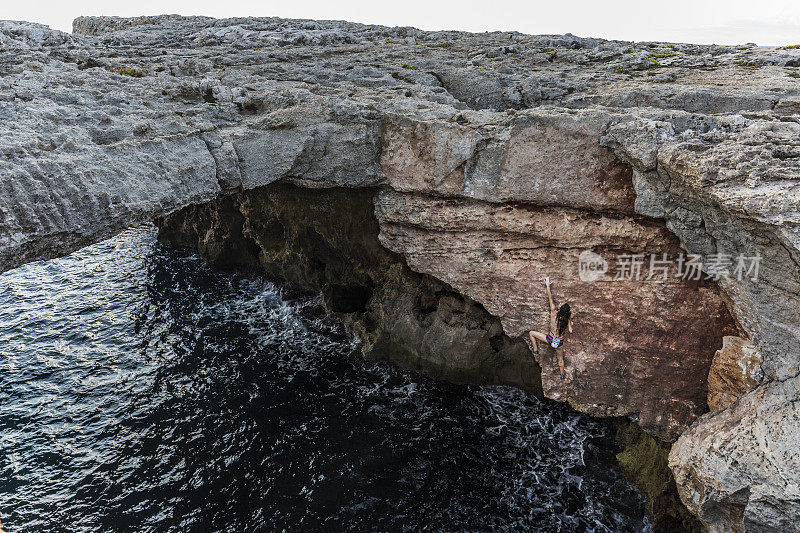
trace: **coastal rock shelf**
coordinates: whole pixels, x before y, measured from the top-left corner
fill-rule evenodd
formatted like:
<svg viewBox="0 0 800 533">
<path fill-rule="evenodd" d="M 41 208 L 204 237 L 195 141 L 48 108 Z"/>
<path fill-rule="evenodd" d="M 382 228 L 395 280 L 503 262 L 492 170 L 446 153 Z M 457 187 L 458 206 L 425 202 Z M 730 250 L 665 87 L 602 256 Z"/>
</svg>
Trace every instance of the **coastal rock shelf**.
<svg viewBox="0 0 800 533">
<path fill-rule="evenodd" d="M 474 34 L 298 20 L 161 16 L 133 18 L 80 17 L 71 35 L 26 22 L 0 21 L 0 271 L 61 255 L 145 221 L 159 220 L 162 241 L 195 248 L 216 265 L 257 268 L 321 295 L 328 309 L 350 325 L 368 357 L 379 357 L 453 381 L 510 384 L 562 401 L 592 415 L 629 417 L 649 434 L 626 439 L 658 456 L 671 445 L 669 461 L 682 500 L 710 531 L 785 531 L 798 523 L 800 471 L 789 453 L 800 445 L 797 380 L 800 364 L 800 49 L 617 42 L 571 36 L 531 36 L 514 33 Z M 759 272 L 717 279 L 615 280 L 622 258 L 643 254 L 642 272 L 648 273 L 652 256 L 759 257 Z M 576 331 L 566 350 L 567 379 L 560 380 L 554 354 L 546 348 L 535 363 L 521 337 L 531 328 L 546 329 L 547 309 L 542 280 L 550 275 L 557 300 L 572 303 Z M 578 277 L 580 255 L 588 250 L 605 258 L 609 270 L 591 283 Z M 691 528 L 684 516 L 656 521 L 656 529 Z"/>
</svg>

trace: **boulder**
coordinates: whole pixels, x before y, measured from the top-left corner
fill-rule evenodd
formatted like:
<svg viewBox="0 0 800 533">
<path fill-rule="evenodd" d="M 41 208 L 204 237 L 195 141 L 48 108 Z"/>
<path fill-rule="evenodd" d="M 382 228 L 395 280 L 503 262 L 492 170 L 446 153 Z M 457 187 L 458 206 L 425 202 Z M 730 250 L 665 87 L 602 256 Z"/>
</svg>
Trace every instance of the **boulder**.
<svg viewBox="0 0 800 533">
<path fill-rule="evenodd" d="M 800 444 L 800 376 L 784 381 L 772 381 L 748 393 L 725 410 L 704 416 L 673 445 L 669 460 L 683 501 L 711 532 L 800 532 L 800 456 L 797 452 Z"/>
</svg>

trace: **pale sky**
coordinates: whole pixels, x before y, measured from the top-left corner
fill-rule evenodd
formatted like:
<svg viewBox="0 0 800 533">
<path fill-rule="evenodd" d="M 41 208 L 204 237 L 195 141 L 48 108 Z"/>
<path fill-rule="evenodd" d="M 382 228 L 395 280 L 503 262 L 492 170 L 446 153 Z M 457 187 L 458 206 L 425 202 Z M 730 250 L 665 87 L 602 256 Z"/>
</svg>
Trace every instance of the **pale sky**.
<svg viewBox="0 0 800 533">
<path fill-rule="evenodd" d="M 90 0 L 65 0 L 49 1 L 1 0 L 0 19 L 36 21 L 64 31 L 71 31 L 71 21 L 79 15 L 106 15 L 129 16 L 174 13 L 185 15 L 205 15 L 219 18 L 237 16 L 276 16 L 292 18 L 337 19 L 394 26 L 412 26 L 427 30 L 448 29 L 475 31 L 514 30 L 530 34 L 563 33 L 612 39 L 729 44 L 756 43 L 760 45 L 800 44 L 800 1 L 796 0 L 664 0 L 660 1 L 636 0 L 551 0 L 543 1 L 468 0 L 456 1 L 416 0 L 286 0 L 266 1 L 228 0 L 128 0 L 121 2 Z"/>
</svg>

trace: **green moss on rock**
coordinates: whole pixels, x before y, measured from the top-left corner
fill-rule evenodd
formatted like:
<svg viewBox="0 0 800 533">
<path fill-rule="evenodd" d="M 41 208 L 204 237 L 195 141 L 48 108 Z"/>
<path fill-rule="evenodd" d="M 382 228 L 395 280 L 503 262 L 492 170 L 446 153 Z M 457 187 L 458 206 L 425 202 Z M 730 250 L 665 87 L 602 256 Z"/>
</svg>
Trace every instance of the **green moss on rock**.
<svg viewBox="0 0 800 533">
<path fill-rule="evenodd" d="M 617 418 L 616 423 L 616 439 L 622 450 L 616 457 L 619 465 L 630 482 L 643 493 L 647 500 L 647 509 L 655 533 L 699 533 L 703 531 L 701 523 L 686 508 L 680 500 L 673 475 L 668 465 L 669 445 L 660 442 L 642 430 L 636 423 L 624 418 Z"/>
<path fill-rule="evenodd" d="M 147 72 L 146 70 L 139 70 L 135 68 L 131 67 L 119 66 L 113 66 L 108 68 L 109 71 L 117 74 L 124 75 L 136 78 L 140 78 L 145 76 Z"/>
</svg>

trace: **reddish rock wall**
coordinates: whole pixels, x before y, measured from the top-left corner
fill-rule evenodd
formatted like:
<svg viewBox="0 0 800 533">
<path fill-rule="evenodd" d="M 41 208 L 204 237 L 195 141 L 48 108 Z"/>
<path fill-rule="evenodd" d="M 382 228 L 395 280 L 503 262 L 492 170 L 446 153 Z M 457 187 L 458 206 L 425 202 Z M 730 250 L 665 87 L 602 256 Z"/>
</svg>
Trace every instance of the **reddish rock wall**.
<svg viewBox="0 0 800 533">
<path fill-rule="evenodd" d="M 565 345 L 566 380 L 560 379 L 554 351 L 547 347 L 539 357 L 545 395 L 595 415 L 632 415 L 644 429 L 663 440 L 672 441 L 707 409 L 707 378 L 713 355 L 722 345 L 722 336 L 736 334 L 734 323 L 717 289 L 708 282 L 680 280 L 673 269 L 664 283 L 647 279 L 650 261 L 645 259 L 640 280 L 616 280 L 618 255 L 637 254 L 676 257 L 683 251 L 679 242 L 662 221 L 635 215 L 630 169 L 598 144 L 606 122 L 599 116 L 563 114 L 522 120 L 507 128 L 478 132 L 465 126 L 391 121 L 384 125 L 382 167 L 392 188 L 381 193 L 376 201 L 376 213 L 381 225 L 380 241 L 388 248 L 404 256 L 413 270 L 434 276 L 479 303 L 501 320 L 506 334 L 523 337 L 530 329 L 546 330 L 549 322 L 543 279 L 550 275 L 557 304 L 568 302 L 573 308 L 575 332 Z M 584 282 L 578 277 L 579 254 L 589 249 L 608 260 L 609 271 L 595 282 Z"/>
</svg>

